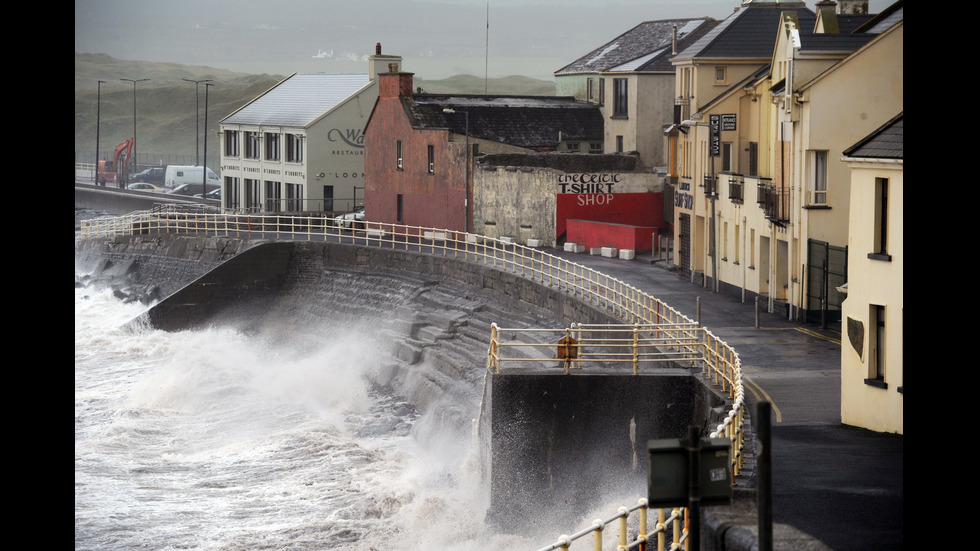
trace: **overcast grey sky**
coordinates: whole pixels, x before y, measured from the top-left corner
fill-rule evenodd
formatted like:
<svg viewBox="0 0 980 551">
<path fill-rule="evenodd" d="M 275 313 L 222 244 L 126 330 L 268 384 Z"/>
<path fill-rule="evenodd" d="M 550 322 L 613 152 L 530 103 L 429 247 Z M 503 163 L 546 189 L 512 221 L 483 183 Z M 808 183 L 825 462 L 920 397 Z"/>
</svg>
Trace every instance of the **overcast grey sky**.
<svg viewBox="0 0 980 551">
<path fill-rule="evenodd" d="M 646 20 L 706 17 L 724 19 L 740 4 L 740 0 L 352 0 L 75 0 L 75 51 L 79 53 L 103 53 L 120 59 L 206 65 L 252 73 L 290 74 L 294 72 L 366 72 L 364 58 L 374 52 L 375 43 L 382 43 L 383 53 L 403 56 L 403 68 L 425 79 L 436 79 L 458 74 L 497 77 L 515 74 L 550 80 L 554 72 Z M 891 4 L 889 0 L 870 0 L 870 9 L 874 14 Z M 812 10 L 815 0 L 805 1 Z"/>
</svg>

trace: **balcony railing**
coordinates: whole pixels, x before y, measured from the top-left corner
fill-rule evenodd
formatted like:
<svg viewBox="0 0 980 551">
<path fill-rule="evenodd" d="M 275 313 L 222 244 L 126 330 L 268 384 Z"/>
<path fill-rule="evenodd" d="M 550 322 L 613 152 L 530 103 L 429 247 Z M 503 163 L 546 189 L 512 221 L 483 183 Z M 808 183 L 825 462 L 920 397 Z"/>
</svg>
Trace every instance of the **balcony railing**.
<svg viewBox="0 0 980 551">
<path fill-rule="evenodd" d="M 784 188 L 775 186 L 770 179 L 764 179 L 759 181 L 758 188 L 758 202 L 760 206 L 764 210 L 766 218 L 774 222 L 781 223 L 789 222 L 790 218 L 790 211 L 789 204 L 790 196 L 788 190 Z"/>
</svg>

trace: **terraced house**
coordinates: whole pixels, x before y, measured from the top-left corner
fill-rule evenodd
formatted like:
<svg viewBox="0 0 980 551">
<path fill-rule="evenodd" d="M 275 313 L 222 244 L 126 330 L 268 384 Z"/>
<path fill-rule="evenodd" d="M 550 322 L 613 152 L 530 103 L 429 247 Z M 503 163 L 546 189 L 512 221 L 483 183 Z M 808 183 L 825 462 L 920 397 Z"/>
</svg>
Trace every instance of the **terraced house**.
<svg viewBox="0 0 980 551">
<path fill-rule="evenodd" d="M 743 299 L 758 298 L 766 310 L 796 320 L 840 328 L 844 285 L 848 282 L 849 256 L 864 253 L 849 250 L 852 216 L 851 172 L 843 152 L 903 111 L 903 4 L 899 1 L 877 15 L 866 14 L 849 2 L 820 2 L 813 13 L 801 2 L 749 1 L 695 45 L 675 56 L 680 116 L 665 132 L 668 155 L 668 205 L 672 205 L 678 268 L 715 291 L 741 293 Z M 895 414 L 901 419 L 901 401 Z"/>
</svg>

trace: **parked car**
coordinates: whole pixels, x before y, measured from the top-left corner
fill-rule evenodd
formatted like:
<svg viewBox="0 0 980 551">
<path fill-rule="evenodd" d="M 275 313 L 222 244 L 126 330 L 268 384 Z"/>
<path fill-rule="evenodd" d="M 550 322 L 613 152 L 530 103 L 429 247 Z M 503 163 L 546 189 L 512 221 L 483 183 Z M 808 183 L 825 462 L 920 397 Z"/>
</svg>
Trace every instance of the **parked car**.
<svg viewBox="0 0 980 551">
<path fill-rule="evenodd" d="M 177 186 L 174 188 L 167 191 L 168 194 L 182 195 L 192 197 L 200 194 L 202 187 L 202 183 L 186 183 Z M 219 190 L 220 186 L 217 184 L 207 184 L 207 192 L 211 192 L 215 190 Z"/>
<path fill-rule="evenodd" d="M 167 191 L 165 188 L 148 183 L 142 182 L 138 182 L 127 185 L 127 190 L 136 190 L 154 192 L 163 193 Z"/>
<path fill-rule="evenodd" d="M 365 212 L 362 208 L 361 210 L 343 214 L 335 218 L 335 223 L 338 228 L 355 228 L 364 229 L 364 214 Z"/>
<path fill-rule="evenodd" d="M 207 199 L 220 201 L 221 197 L 221 189 L 219 188 L 211 191 L 208 191 L 205 197 Z M 201 198 L 203 194 L 197 193 L 193 197 Z"/>
<path fill-rule="evenodd" d="M 131 182 L 157 184 L 162 186 L 164 182 L 165 172 L 165 167 L 152 167 L 133 175 L 130 179 Z"/>
</svg>

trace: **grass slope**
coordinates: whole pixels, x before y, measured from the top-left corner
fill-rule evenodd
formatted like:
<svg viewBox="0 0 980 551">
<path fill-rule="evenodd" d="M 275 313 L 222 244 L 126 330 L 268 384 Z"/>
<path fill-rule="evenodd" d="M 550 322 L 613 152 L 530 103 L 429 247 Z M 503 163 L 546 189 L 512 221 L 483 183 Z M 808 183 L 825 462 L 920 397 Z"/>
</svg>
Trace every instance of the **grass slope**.
<svg viewBox="0 0 980 551">
<path fill-rule="evenodd" d="M 75 162 L 93 162 L 97 137 L 102 157 L 110 156 L 117 145 L 133 135 L 134 84 L 120 79 L 150 79 L 136 84 L 137 159 L 140 164 L 194 164 L 199 153 L 203 154 L 204 144 L 197 141 L 198 110 L 200 110 L 200 125 L 204 123 L 205 85 L 183 81 L 211 79 L 214 85 L 207 88 L 207 152 L 209 166 L 218 167 L 218 121 L 274 86 L 289 75 L 245 74 L 204 66 L 122 60 L 102 54 L 75 53 Z M 439 94 L 554 95 L 554 83 L 521 76 L 513 76 L 488 80 L 470 75 L 458 75 L 440 80 L 415 80 L 415 85 L 426 92 Z"/>
</svg>

